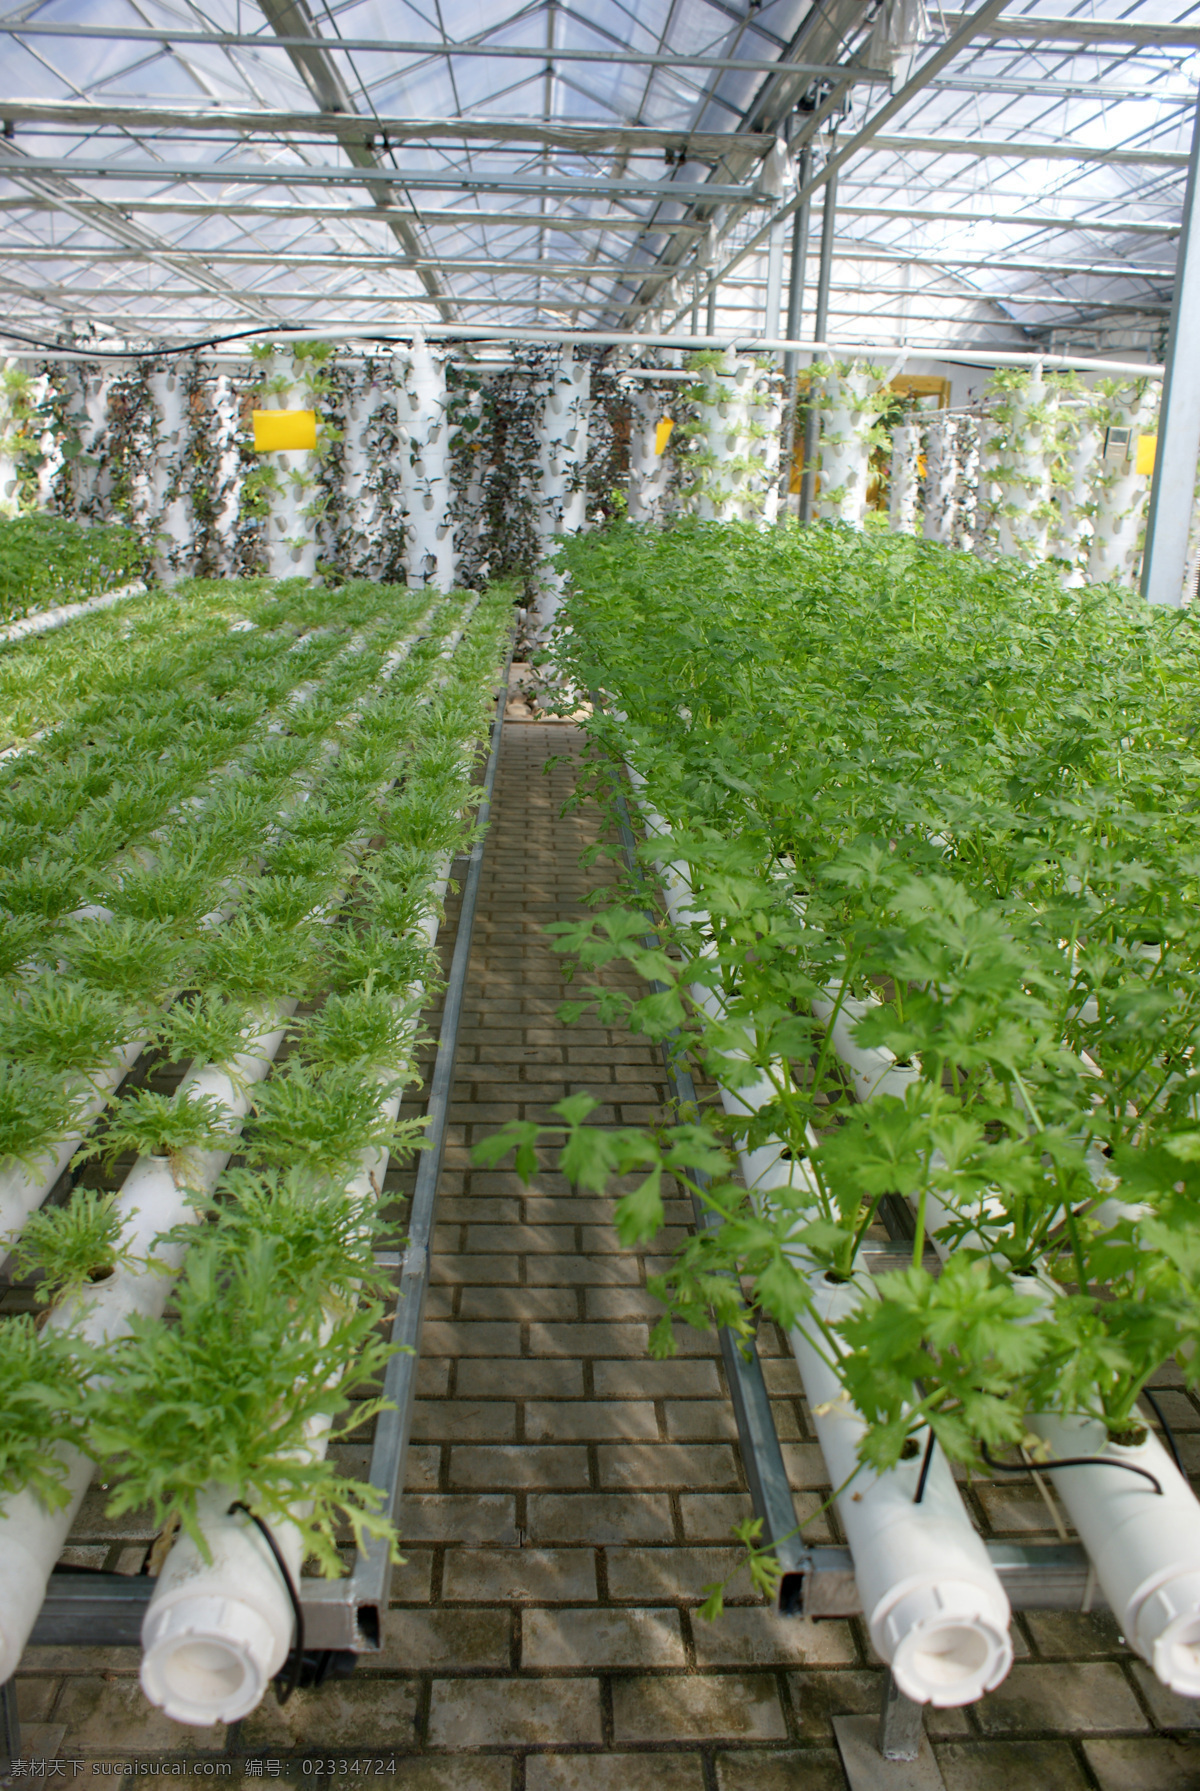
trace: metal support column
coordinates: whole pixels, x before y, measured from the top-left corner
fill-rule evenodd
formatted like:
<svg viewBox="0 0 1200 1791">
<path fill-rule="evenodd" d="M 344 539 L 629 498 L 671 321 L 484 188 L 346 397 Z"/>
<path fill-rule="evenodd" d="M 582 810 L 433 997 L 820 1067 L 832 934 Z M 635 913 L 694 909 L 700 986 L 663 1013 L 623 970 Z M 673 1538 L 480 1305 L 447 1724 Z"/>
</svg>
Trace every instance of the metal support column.
<svg viewBox="0 0 1200 1791">
<path fill-rule="evenodd" d="M 811 199 L 806 194 L 794 216 L 790 259 L 786 339 L 794 341 L 800 339 L 808 239 L 811 220 Z M 779 520 L 786 518 L 794 451 L 797 404 L 797 377 L 799 369 L 799 351 L 786 352 L 783 363 L 785 412 L 781 443 Z M 798 176 L 801 192 L 809 184 L 812 168 L 812 148 L 807 143 L 802 150 Z"/>
<path fill-rule="evenodd" d="M 850 1791 L 945 1791 L 942 1774 L 923 1730 L 923 1708 L 900 1692 L 890 1671 L 885 1675 L 880 1718 L 834 1716 L 833 1729 Z"/>
<path fill-rule="evenodd" d="M 1148 514 L 1141 580 L 1141 595 L 1152 604 L 1181 606 L 1200 446 L 1200 184 L 1197 173 L 1200 156 L 1200 98 L 1195 116 L 1170 320 L 1155 463 Z"/>
<path fill-rule="evenodd" d="M 814 328 L 814 340 L 824 342 L 827 336 L 838 178 L 836 167 L 826 182 L 823 213 Z M 811 403 L 807 415 L 805 434 L 804 469 L 800 499 L 800 521 L 811 521 L 816 479 L 816 460 L 818 449 L 820 420 L 818 407 Z M 816 366 L 815 354 L 811 365 Z"/>
<path fill-rule="evenodd" d="M 777 338 L 781 311 L 784 249 L 787 231 L 787 222 L 785 217 L 774 225 L 769 236 L 763 324 L 763 338 L 768 339 Z"/>
<path fill-rule="evenodd" d="M 706 334 L 711 338 L 715 333 L 716 311 L 716 290 L 715 288 L 708 293 L 706 313 Z"/>
</svg>

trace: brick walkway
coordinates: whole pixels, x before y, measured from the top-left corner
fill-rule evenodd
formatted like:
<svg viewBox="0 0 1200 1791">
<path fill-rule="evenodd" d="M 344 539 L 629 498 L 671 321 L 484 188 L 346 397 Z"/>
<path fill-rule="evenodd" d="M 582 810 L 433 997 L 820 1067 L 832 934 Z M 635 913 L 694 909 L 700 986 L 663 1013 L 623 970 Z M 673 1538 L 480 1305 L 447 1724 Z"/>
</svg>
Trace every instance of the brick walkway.
<svg viewBox="0 0 1200 1791">
<path fill-rule="evenodd" d="M 729 1526 L 750 1509 L 714 1338 L 688 1334 L 672 1363 L 650 1361 L 645 1340 L 657 1307 L 644 1290 L 656 1259 L 619 1249 L 608 1199 L 580 1198 L 551 1173 L 526 1190 L 512 1173 L 472 1170 L 468 1148 L 507 1117 L 535 1117 L 564 1093 L 585 1088 L 604 1102 L 597 1123 L 640 1121 L 664 1095 L 658 1055 L 629 1035 L 556 1022 L 565 986 L 541 928 L 572 914 L 606 871 L 577 868 L 596 827 L 590 813 L 558 815 L 575 776 L 568 762 L 543 776 L 547 757 L 581 750 L 570 726 L 509 725 L 482 893 L 423 1352 L 408 1496 L 401 1511 L 408 1564 L 397 1573 L 384 1655 L 365 1658 L 355 1676 L 277 1708 L 272 1700 L 229 1733 L 179 1730 L 146 1706 L 136 1683 L 136 1650 L 31 1650 L 22 1682 L 23 1707 L 64 1759 L 186 1756 L 243 1761 L 282 1761 L 286 1775 L 306 1783 L 300 1755 L 397 1757 L 392 1781 L 411 1791 L 845 1791 L 830 1716 L 876 1709 L 881 1676 L 858 1623 L 779 1622 L 735 1580 L 725 1617 L 709 1625 L 696 1614 L 703 1584 L 735 1569 Z M 1109 1618 L 1046 1614 L 1017 1620 L 1018 1665 L 998 1692 L 975 1709 L 927 1716 L 948 1791 L 1192 1791 L 1200 1786 L 1200 1711 L 1163 1691 L 1121 1645 Z M 819 1450 L 806 1437 L 797 1373 L 769 1327 L 761 1342 L 801 1516 L 819 1504 L 824 1477 Z M 1010 1535 L 1044 1530 L 1048 1517 L 1036 1494 L 983 1485 L 975 1509 L 982 1525 Z M 93 1497 L 76 1558 L 135 1572 L 144 1544 L 135 1524 L 106 1529 Z M 1183 1428 L 1200 1430 L 1200 1414 L 1182 1394 L 1170 1395 Z M 689 1210 L 678 1201 L 669 1217 L 682 1227 Z"/>
</svg>

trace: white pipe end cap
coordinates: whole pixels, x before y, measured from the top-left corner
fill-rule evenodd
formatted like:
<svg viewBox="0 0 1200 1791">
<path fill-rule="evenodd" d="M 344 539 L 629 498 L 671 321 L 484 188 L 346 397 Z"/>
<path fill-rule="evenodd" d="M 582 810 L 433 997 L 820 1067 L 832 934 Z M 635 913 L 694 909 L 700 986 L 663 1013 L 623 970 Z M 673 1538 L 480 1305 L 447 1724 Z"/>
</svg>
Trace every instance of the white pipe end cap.
<svg viewBox="0 0 1200 1791">
<path fill-rule="evenodd" d="M 279 1663 L 272 1661 L 278 1647 L 275 1632 L 259 1613 L 235 1598 L 199 1595 L 149 1607 L 143 1627 L 143 1656 L 140 1677 L 145 1696 L 174 1721 L 199 1727 L 233 1722 L 250 1713 L 260 1702 Z"/>
<path fill-rule="evenodd" d="M 981 1589 L 962 1581 L 915 1588 L 894 1604 L 878 1626 L 875 1644 L 890 1666 L 899 1689 L 913 1701 L 950 1709 L 974 1702 L 1004 1680 L 1013 1662 L 1013 1649 L 1006 1621 L 981 1594 Z"/>
<path fill-rule="evenodd" d="M 1200 1572 L 1182 1573 L 1156 1588 L 1142 1603 L 1129 1633 L 1139 1652 L 1150 1662 L 1158 1679 L 1178 1695 L 1190 1698 L 1200 1698 Z"/>
</svg>

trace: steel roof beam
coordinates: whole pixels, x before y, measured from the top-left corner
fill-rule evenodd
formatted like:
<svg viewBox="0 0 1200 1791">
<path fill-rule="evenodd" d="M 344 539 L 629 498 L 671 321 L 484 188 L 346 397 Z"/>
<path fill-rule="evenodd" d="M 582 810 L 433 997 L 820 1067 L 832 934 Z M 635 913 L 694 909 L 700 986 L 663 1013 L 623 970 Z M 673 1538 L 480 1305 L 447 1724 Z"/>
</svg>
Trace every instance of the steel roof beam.
<svg viewBox="0 0 1200 1791">
<path fill-rule="evenodd" d="M 366 206 L 276 205 L 246 205 L 188 200 L 121 198 L 120 207 L 122 214 L 175 215 L 213 219 L 278 220 L 304 219 L 334 222 L 387 223 L 375 210 Z M 474 225 L 500 228 L 538 226 L 543 214 L 521 211 L 423 210 L 409 214 L 411 221 L 429 228 L 463 228 Z M 635 216 L 589 217 L 547 213 L 546 228 L 564 233 L 589 232 L 640 233 L 646 229 L 645 219 Z M 50 200 L 32 195 L 27 198 L 0 197 L 0 214 L 57 209 Z M 706 231 L 707 225 L 676 220 L 655 223 L 651 234 L 697 235 Z M 100 202 L 87 197 L 76 202 L 74 210 L 83 214 L 94 208 L 98 212 L 108 209 Z"/>
<path fill-rule="evenodd" d="M 277 39 L 311 39 L 311 43 L 288 42 L 287 54 L 304 79 L 318 106 L 328 115 L 357 115 L 355 104 L 310 17 L 306 0 L 257 0 Z M 374 151 L 349 130 L 339 138 L 345 155 L 359 170 L 376 172 L 379 165 Z M 415 258 L 424 247 L 418 229 L 403 216 L 388 217 L 388 226 L 402 247 Z M 439 301 L 439 310 L 445 322 L 453 321 L 453 311 L 438 273 L 427 266 L 420 269 L 420 278 L 428 293 Z M 389 180 L 370 180 L 366 188 L 375 206 L 385 212 L 394 202 L 394 188 Z"/>
<path fill-rule="evenodd" d="M 839 198 L 838 217 L 879 217 L 906 222 L 951 222 L 961 227 L 979 223 L 1014 225 L 1030 230 L 1051 229 L 1066 232 L 1100 232 L 1148 236 L 1169 239 L 1177 235 L 1180 228 L 1178 221 L 1156 223 L 1122 218 L 1109 219 L 1080 216 L 1057 218 L 1050 214 L 1028 214 L 1017 212 L 965 212 L 961 210 L 932 210 L 919 207 L 893 207 L 855 203 L 843 205 Z"/>
<path fill-rule="evenodd" d="M 863 154 L 912 152 L 970 157 L 974 159 L 1011 158 L 1022 160 L 1050 159 L 1123 165 L 1143 165 L 1187 168 L 1188 153 L 1150 149 L 1108 149 L 1070 143 L 1048 144 L 1035 142 L 931 137 L 905 134 L 893 136 L 876 135 L 863 149 Z"/>
<path fill-rule="evenodd" d="M 405 258 L 349 252 L 314 253 L 290 249 L 224 249 L 207 245 L 198 249 L 173 248 L 171 258 L 181 266 L 203 265 L 348 267 L 365 271 L 408 272 L 435 265 L 457 272 L 499 274 L 515 271 L 538 271 L 575 279 L 595 271 L 630 279 L 644 275 L 645 263 L 550 261 L 517 262 L 505 255 L 488 255 Z M 995 269 L 996 257 L 879 246 L 849 238 L 834 242 L 834 261 L 925 266 Z M 1005 253 L 1003 266 L 1018 271 L 1054 274 L 1069 278 L 1130 278 L 1170 281 L 1174 276 L 1174 265 L 1157 266 L 1118 262 L 1073 261 L 1046 256 L 1014 258 Z M 0 260 L 71 262 L 84 266 L 122 265 L 128 262 L 153 259 L 153 250 L 132 248 L 126 252 L 75 246 L 0 242 Z M 762 274 L 749 273 L 729 279 L 729 286 L 765 286 Z M 528 228 L 536 232 L 536 218 Z"/>
<path fill-rule="evenodd" d="M 372 180 L 373 185 L 425 191 L 504 192 L 607 198 L 620 193 L 662 201 L 698 198 L 717 203 L 763 206 L 772 202 L 769 196 L 745 186 L 658 182 L 622 177 L 616 180 L 544 176 L 489 176 L 448 168 L 443 172 L 380 171 Z M 364 184 L 362 168 L 304 165 L 247 167 L 228 163 L 115 162 L 80 156 L 47 158 L 26 157 L 20 167 L 30 175 L 66 175 L 76 179 L 109 179 L 134 182 L 166 182 L 304 186 Z M 391 214 L 381 206 L 380 215 L 388 222 Z"/>
<path fill-rule="evenodd" d="M 580 63 L 613 64 L 673 70 L 682 67 L 712 71 L 802 75 L 809 79 L 829 78 L 844 82 L 889 86 L 892 78 L 886 71 L 816 62 L 747 58 L 726 58 L 672 51 L 660 54 L 628 50 L 598 51 L 554 48 L 554 60 Z M 260 33 L 158 29 L 150 27 L 66 25 L 32 22 L 0 23 L 0 34 L 15 37 L 63 37 L 73 39 L 153 43 L 169 49 L 177 45 L 200 45 L 217 48 L 285 49 L 309 52 L 313 39 L 308 32 L 267 37 Z M 322 40 L 325 47 L 340 52 L 377 53 L 435 58 L 474 56 L 495 60 L 519 59 L 545 64 L 547 54 L 544 46 L 498 45 L 476 39 L 443 41 L 340 37 Z"/>
<path fill-rule="evenodd" d="M 410 118 L 353 114 L 353 124 L 344 115 L 264 109 L 258 111 L 220 107 L 199 110 L 164 106 L 120 105 L 91 102 L 47 102 L 0 98 L 0 120 L 17 124 L 54 124 L 92 132 L 107 126 L 130 134 L 179 128 L 188 133 L 224 130 L 244 134 L 335 136 L 344 141 L 353 137 L 372 149 L 410 142 L 457 141 L 546 144 L 564 151 L 579 153 L 685 151 L 691 159 L 722 156 L 730 149 L 733 133 L 693 132 L 668 127 L 570 124 L 540 119 L 438 118 Z M 762 156 L 775 140 L 770 134 L 738 134 L 738 142 Z"/>
<path fill-rule="evenodd" d="M 1169 50 L 1200 48 L 1200 26 L 1163 24 L 1122 19 L 1100 20 L 1081 18 L 1053 18 L 1032 14 L 1023 17 L 1001 16 L 976 29 L 972 36 L 1025 42 L 1032 41 L 1049 44 L 1117 44 Z M 958 29 L 970 20 L 971 14 L 947 11 L 941 15 L 949 29 Z"/>
</svg>

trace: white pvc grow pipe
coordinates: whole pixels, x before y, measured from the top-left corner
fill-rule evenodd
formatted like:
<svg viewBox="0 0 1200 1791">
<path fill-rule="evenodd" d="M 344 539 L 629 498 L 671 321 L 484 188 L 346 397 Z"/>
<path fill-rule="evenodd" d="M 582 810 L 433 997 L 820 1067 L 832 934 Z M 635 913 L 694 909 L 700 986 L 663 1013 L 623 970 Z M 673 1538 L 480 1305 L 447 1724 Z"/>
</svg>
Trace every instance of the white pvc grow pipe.
<svg viewBox="0 0 1200 1791">
<path fill-rule="evenodd" d="M 942 1451 L 934 1444 L 922 1503 L 914 1503 L 921 1462 L 903 1463 L 882 1476 L 860 1466 L 856 1448 L 867 1426 L 848 1399 L 835 1370 L 800 1329 L 789 1334 L 833 1486 L 855 1477 L 836 1502 L 851 1549 L 858 1585 L 874 1646 L 890 1667 L 902 1692 L 916 1702 L 951 1708 L 975 1701 L 1002 1681 L 1012 1663 L 1009 1603 L 983 1544 L 967 1514 Z M 745 1185 L 752 1195 L 778 1206 L 780 1195 L 804 1182 L 804 1167 L 782 1158 L 777 1142 L 737 1154 Z M 852 1283 L 833 1283 L 799 1250 L 793 1258 L 802 1268 L 808 1260 L 816 1312 L 832 1324 L 870 1295 L 870 1282 L 859 1271 Z M 707 918 L 695 908 L 682 866 L 660 866 L 668 909 L 675 924 L 691 924 Z M 765 1076 L 750 1088 L 719 1091 L 726 1113 L 744 1119 L 774 1098 L 775 1091 Z M 691 996 L 714 1018 L 722 1016 L 721 1004 L 713 992 L 694 985 Z M 643 812 L 652 833 L 668 832 L 662 818 L 644 802 Z M 639 790 L 645 783 L 630 766 L 631 780 Z"/>
<path fill-rule="evenodd" d="M 148 588 L 143 581 L 137 580 L 127 585 L 74 604 L 59 605 L 6 625 L 0 629 L 0 646 L 55 630 L 85 615 L 107 609 L 135 596 L 144 594 Z"/>
<path fill-rule="evenodd" d="M 155 1242 L 166 1230 L 196 1223 L 195 1192 L 211 1193 L 231 1154 L 229 1150 L 189 1153 L 185 1187 L 179 1184 L 167 1157 L 143 1157 L 135 1164 L 117 1196 L 115 1210 L 122 1222 L 124 1241 L 133 1255 L 146 1259 L 147 1267 L 118 1266 L 110 1278 L 83 1296 L 53 1308 L 46 1328 L 65 1331 L 97 1347 L 125 1335 L 133 1313 L 159 1318 L 185 1254 L 185 1245 Z M 28 1488 L 13 1495 L 0 1519 L 0 1586 L 5 1591 L 0 1611 L 0 1684 L 15 1671 L 44 1600 L 49 1576 L 58 1560 L 95 1471 L 95 1464 L 78 1449 L 65 1445 L 55 1452 L 66 1473 L 67 1504 L 51 1512 Z M 284 1001 L 259 1010 L 245 1034 L 247 1046 L 228 1067 L 206 1066 L 189 1074 L 181 1085 L 180 1097 L 212 1095 L 218 1101 L 225 1123 L 238 1130 L 250 1106 L 250 1087 L 265 1077 L 284 1037 L 284 1023 L 297 1003 Z"/>
<path fill-rule="evenodd" d="M 1200 1698 L 1200 1501 L 1151 1431 L 1139 1445 L 1113 1443 L 1101 1421 L 1081 1415 L 1042 1413 L 1029 1416 L 1029 1427 L 1048 1443 L 1053 1457 L 1100 1456 L 1146 1469 L 1157 1478 L 1163 1493 L 1126 1467 L 1096 1465 L 1055 1471 L 1049 1462 L 1044 1467 L 1095 1569 L 1097 1580 L 1125 1637 L 1167 1687 L 1184 1697 Z M 878 1092 L 901 1096 L 920 1071 L 898 1066 L 887 1048 L 855 1046 L 852 1025 L 873 1003 L 846 1001 L 830 1032 L 834 1051 L 852 1072 L 860 1100 Z M 934 1191 L 926 1194 L 926 1230 L 939 1256 L 945 1261 L 951 1252 L 939 1234 L 953 1216 Z M 1021 1288 L 1042 1299 L 1054 1297 L 1052 1287 L 1040 1279 L 1022 1277 Z M 988 1246 L 978 1232 L 970 1232 L 959 1245 L 986 1252 Z M 829 1019 L 832 1003 L 813 1003 L 818 1018 Z"/>
<path fill-rule="evenodd" d="M 257 1527 L 228 1509 L 242 1489 L 207 1488 L 197 1513 L 212 1559 L 207 1563 L 194 1540 L 184 1533 L 172 1547 L 143 1619 L 141 1684 L 148 1698 L 173 1720 L 201 1727 L 238 1720 L 256 1707 L 285 1661 L 293 1640 L 294 1616 L 288 1591 L 278 1567 Z M 346 1195 L 350 1205 L 365 1212 L 377 1202 L 390 1156 L 386 1148 L 364 1150 Z M 431 950 L 437 940 L 440 909 L 448 886 L 451 858 L 444 854 L 428 892 L 428 910 L 417 926 Z M 272 1531 L 294 1585 L 298 1583 L 304 1552 L 303 1534 L 294 1523 L 281 1523 Z M 319 1460 L 325 1453 L 331 1421 L 327 1416 L 309 1425 L 303 1447 L 306 1460 Z M 395 1011 L 414 1015 L 407 1034 L 411 1043 L 426 990 L 419 983 L 392 1001 Z M 440 656 L 449 661 L 464 635 L 479 599 L 466 608 Z M 400 1109 L 401 1090 L 380 1101 L 380 1116 L 394 1121 Z"/>
</svg>

